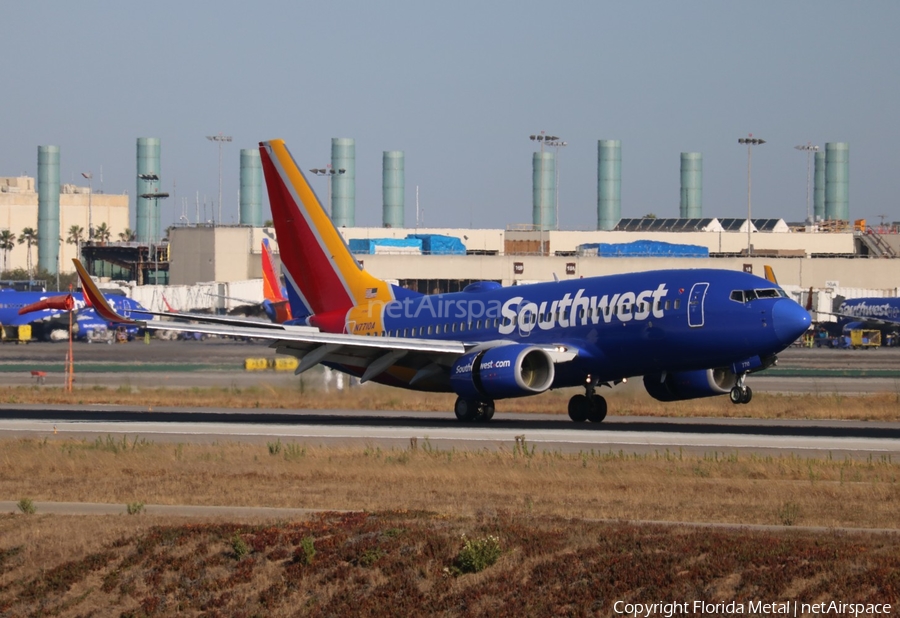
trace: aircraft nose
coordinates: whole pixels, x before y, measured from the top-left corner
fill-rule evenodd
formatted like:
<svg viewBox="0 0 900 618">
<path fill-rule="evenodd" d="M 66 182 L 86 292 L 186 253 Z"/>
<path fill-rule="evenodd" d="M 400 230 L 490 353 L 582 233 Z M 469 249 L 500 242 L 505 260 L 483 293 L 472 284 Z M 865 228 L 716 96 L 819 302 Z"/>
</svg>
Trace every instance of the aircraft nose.
<svg viewBox="0 0 900 618">
<path fill-rule="evenodd" d="M 785 345 L 790 345 L 806 332 L 811 322 L 810 313 L 800 305 L 792 300 L 786 299 L 781 299 L 774 304 L 772 311 L 772 319 L 774 331 L 779 341 Z"/>
</svg>

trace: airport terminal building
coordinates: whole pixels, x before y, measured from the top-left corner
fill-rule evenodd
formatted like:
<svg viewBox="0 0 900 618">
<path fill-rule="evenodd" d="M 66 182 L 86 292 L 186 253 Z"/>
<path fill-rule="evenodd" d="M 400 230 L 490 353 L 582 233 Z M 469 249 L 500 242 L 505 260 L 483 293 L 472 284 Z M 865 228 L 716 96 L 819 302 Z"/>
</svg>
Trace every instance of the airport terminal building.
<svg viewBox="0 0 900 618">
<path fill-rule="evenodd" d="M 680 217 L 667 219 L 651 216 L 635 219 L 621 218 L 621 143 L 615 140 L 598 140 L 597 230 L 585 231 L 558 230 L 554 152 L 533 152 L 533 222 L 499 229 L 440 229 L 404 226 L 404 159 L 402 151 L 383 152 L 383 227 L 356 227 L 355 144 L 351 138 L 334 138 L 330 168 L 309 172 L 330 174 L 325 208 L 356 257 L 372 275 L 424 293 L 453 292 L 481 279 L 509 285 L 668 268 L 719 268 L 763 273 L 765 264 L 773 265 L 782 286 L 796 290 L 838 290 L 846 296 L 895 296 L 900 288 L 900 225 L 870 227 L 849 217 L 849 146 L 841 143 L 826 144 L 825 152 L 815 152 L 814 214 L 799 224 L 777 219 L 727 219 L 702 216 L 702 156 L 698 153 L 682 153 Z M 160 140 L 153 138 L 137 138 L 133 239 L 119 240 L 130 224 L 130 196 L 95 193 L 86 174 L 87 186 L 59 183 L 59 148 L 50 145 L 38 147 L 38 177 L 0 177 L 0 228 L 19 236 L 26 227 L 36 229 L 38 238 L 30 263 L 50 272 L 69 272 L 78 248 L 65 240 L 71 225 L 95 230 L 94 240 L 79 247 L 87 268 L 103 281 L 118 281 L 147 306 L 160 309 L 160 290 L 176 287 L 217 286 L 216 297 L 239 296 L 227 287 L 238 287 L 244 300 L 261 300 L 261 256 L 263 239 L 268 239 L 278 257 L 278 238 L 262 219 L 264 190 L 258 149 L 242 149 L 240 155 L 240 225 L 182 222 L 163 230 L 158 203 L 169 195 L 162 191 Z M 28 246 L 17 242 L 3 253 L 8 271 L 29 265 Z M 95 235 L 101 223 L 111 236 L 101 239 Z M 215 309 L 230 309 L 229 302 L 210 301 Z"/>
</svg>

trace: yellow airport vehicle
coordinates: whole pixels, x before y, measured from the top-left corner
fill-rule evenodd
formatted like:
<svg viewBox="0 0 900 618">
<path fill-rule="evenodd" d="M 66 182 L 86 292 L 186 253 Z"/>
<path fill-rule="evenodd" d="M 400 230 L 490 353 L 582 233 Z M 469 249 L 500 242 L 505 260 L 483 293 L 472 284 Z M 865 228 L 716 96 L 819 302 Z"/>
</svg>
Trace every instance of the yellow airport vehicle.
<svg viewBox="0 0 900 618">
<path fill-rule="evenodd" d="M 881 332 L 878 330 L 854 329 L 850 331 L 850 344 L 853 349 L 864 348 L 876 348 L 881 346 Z"/>
</svg>

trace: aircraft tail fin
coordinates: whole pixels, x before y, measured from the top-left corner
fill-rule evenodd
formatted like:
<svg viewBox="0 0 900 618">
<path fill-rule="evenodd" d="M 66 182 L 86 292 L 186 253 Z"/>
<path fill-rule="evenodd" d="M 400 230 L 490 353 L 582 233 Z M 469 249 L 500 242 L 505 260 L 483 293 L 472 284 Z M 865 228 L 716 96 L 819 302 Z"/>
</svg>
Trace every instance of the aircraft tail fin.
<svg viewBox="0 0 900 618">
<path fill-rule="evenodd" d="M 274 323 L 283 323 L 293 318 L 292 314 L 294 309 L 282 289 L 274 264 L 271 248 L 266 237 L 262 241 L 262 263 L 264 306 L 266 313 Z M 311 313 L 307 307 L 302 305 L 302 301 L 296 300 L 303 312 L 298 311 L 298 316 L 306 317 Z"/>
<path fill-rule="evenodd" d="M 91 278 L 89 274 L 82 264 L 79 259 L 72 259 L 82 286 L 82 291 L 86 301 L 97 313 L 102 318 L 110 322 L 115 322 L 127 324 L 137 324 L 137 322 L 121 315 L 114 310 L 105 298 Z"/>
<path fill-rule="evenodd" d="M 286 300 L 282 292 L 275 269 L 270 245 L 268 239 L 264 238 L 262 242 L 262 258 L 263 290 L 265 299 L 274 302 Z"/>
<path fill-rule="evenodd" d="M 772 283 L 777 285 L 778 283 L 775 275 L 774 270 L 770 265 L 764 265 L 765 274 L 765 278 Z"/>
<path fill-rule="evenodd" d="M 282 140 L 260 142 L 260 155 L 287 285 L 315 315 L 343 311 L 367 301 L 390 301 L 395 299 L 395 287 L 365 272 L 353 256 L 343 238 L 323 208 L 305 176 L 296 163 Z"/>
</svg>

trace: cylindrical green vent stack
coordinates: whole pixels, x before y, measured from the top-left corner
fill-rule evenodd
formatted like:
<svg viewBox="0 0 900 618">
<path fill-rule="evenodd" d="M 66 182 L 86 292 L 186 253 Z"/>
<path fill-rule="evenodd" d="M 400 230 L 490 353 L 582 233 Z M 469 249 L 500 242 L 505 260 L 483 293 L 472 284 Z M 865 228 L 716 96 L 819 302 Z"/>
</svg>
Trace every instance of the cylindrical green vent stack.
<svg viewBox="0 0 900 618">
<path fill-rule="evenodd" d="M 826 143 L 825 148 L 826 157 L 825 162 L 825 219 L 849 221 L 849 143 Z"/>
<path fill-rule="evenodd" d="M 150 243 L 157 242 L 161 239 L 160 232 L 159 199 L 140 197 L 144 195 L 158 193 L 161 182 L 160 169 L 160 158 L 161 146 L 159 138 L 137 138 L 137 174 L 135 199 L 136 209 L 136 240 L 141 243 Z"/>
<path fill-rule="evenodd" d="M 814 155 L 814 191 L 813 195 L 814 211 L 814 221 L 820 221 L 825 219 L 825 203 L 826 153 L 823 151 L 817 151 Z"/>
<path fill-rule="evenodd" d="M 598 230 L 613 230 L 621 219 L 621 142 L 617 140 L 598 140 Z"/>
<path fill-rule="evenodd" d="M 263 223 L 262 216 L 262 171 L 260 154 L 258 148 L 240 149 L 240 224 L 256 227 L 261 227 Z"/>
<path fill-rule="evenodd" d="M 52 274 L 57 274 L 60 243 L 60 173 L 59 169 L 60 159 L 60 150 L 58 146 L 38 146 L 38 224 L 37 235 L 38 267 Z"/>
<path fill-rule="evenodd" d="M 556 157 L 554 153 L 544 152 L 534 152 L 533 157 L 533 222 L 535 229 L 544 230 L 551 230 L 556 229 Z"/>
<path fill-rule="evenodd" d="M 383 151 L 383 226 L 387 228 L 403 228 L 405 223 L 405 207 L 404 196 L 405 186 L 404 153 L 400 151 Z"/>
<path fill-rule="evenodd" d="M 681 157 L 680 174 L 681 178 L 680 201 L 680 218 L 702 218 L 702 154 L 693 152 L 682 152 Z"/>
<path fill-rule="evenodd" d="M 332 168 L 336 173 L 331 177 L 332 187 L 331 195 L 332 207 L 332 219 L 335 227 L 355 227 L 355 140 L 348 138 L 333 138 L 331 153 Z"/>
</svg>

